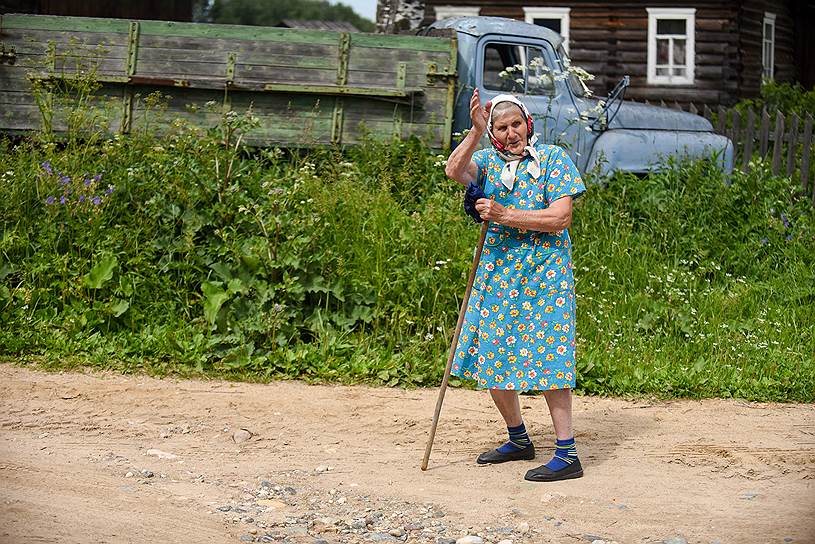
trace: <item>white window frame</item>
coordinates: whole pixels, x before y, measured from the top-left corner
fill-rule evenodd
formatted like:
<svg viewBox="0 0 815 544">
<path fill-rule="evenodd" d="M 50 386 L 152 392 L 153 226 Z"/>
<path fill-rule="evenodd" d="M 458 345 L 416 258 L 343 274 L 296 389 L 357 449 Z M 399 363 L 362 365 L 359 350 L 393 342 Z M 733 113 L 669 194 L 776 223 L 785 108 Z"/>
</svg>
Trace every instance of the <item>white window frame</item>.
<svg viewBox="0 0 815 544">
<path fill-rule="evenodd" d="M 776 24 L 776 13 L 765 12 L 762 24 L 762 79 L 772 81 L 774 78 L 774 58 L 775 46 Z M 768 24 L 771 26 L 771 36 L 768 37 L 765 32 Z M 767 45 L 770 44 L 769 58 L 767 58 Z"/>
<path fill-rule="evenodd" d="M 476 6 L 443 5 L 442 5 L 434 6 L 436 20 L 439 21 L 443 19 L 456 17 L 479 16 L 480 14 L 480 7 Z"/>
<path fill-rule="evenodd" d="M 569 48 L 570 7 L 523 7 L 525 15 L 525 22 L 533 24 L 535 19 L 559 19 L 561 23 L 561 34 L 564 48 L 568 54 Z"/>
<path fill-rule="evenodd" d="M 652 85 L 689 85 L 694 83 L 695 71 L 695 8 L 646 8 L 648 15 L 647 73 L 647 84 Z M 686 20 L 686 38 L 685 64 L 686 76 L 662 75 L 656 75 L 657 45 L 657 23 L 658 19 L 675 19 Z M 673 49 L 672 46 L 669 50 L 669 58 L 672 65 Z"/>
</svg>

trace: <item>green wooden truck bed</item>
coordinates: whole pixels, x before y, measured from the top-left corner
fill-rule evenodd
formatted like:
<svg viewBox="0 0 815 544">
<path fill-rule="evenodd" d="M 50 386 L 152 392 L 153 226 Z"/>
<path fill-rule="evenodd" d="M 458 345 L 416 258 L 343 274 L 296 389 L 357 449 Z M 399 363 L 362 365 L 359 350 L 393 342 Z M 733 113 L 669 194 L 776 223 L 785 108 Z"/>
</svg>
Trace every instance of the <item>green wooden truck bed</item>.
<svg viewBox="0 0 815 544">
<path fill-rule="evenodd" d="M 156 91 L 169 96 L 163 123 L 181 117 L 198 126 L 214 126 L 220 121 L 221 105 L 240 113 L 251 107 L 261 125 L 247 135 L 247 141 L 260 145 L 302 146 L 358 143 L 366 131 L 376 137 L 422 136 L 435 148 L 450 147 L 457 55 L 455 35 L 432 37 L 381 35 L 247 26 L 26 15 L 0 15 L 0 132 L 16 134 L 37 130 L 50 123 L 55 133 L 64 130 L 64 113 L 57 106 L 51 119 L 44 118 L 32 92 L 32 81 L 66 81 L 83 76 L 76 72 L 93 67 L 96 80 L 102 85 L 95 95 L 110 105 L 107 110 L 108 130 L 125 134 L 138 129 L 146 106 L 143 98 Z M 202 108 L 203 104 L 216 102 L 217 108 Z"/>
</svg>

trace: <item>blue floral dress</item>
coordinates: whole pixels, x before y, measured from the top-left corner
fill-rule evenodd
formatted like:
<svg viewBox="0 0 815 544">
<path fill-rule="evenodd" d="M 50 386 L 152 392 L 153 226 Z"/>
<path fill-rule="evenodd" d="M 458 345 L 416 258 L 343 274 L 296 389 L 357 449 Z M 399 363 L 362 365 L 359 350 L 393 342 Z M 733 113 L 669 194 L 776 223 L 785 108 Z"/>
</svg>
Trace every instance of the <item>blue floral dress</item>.
<svg viewBox="0 0 815 544">
<path fill-rule="evenodd" d="M 490 224 L 466 311 L 451 372 L 458 377 L 475 380 L 479 387 L 509 390 L 535 390 L 573 388 L 575 384 L 575 307 L 570 238 L 568 232 L 546 233 Z M 527 172 L 528 158 L 519 163 L 511 192 L 501 183 L 500 174 L 505 162 L 491 149 L 478 150 L 472 157 L 478 167 L 478 182 L 487 196 L 508 208 L 536 210 L 545 209 L 556 200 L 565 196 L 577 197 L 586 190 L 577 168 L 563 149 L 556 145 L 539 145 L 535 146 L 540 155 L 541 174 L 536 180 Z"/>
</svg>

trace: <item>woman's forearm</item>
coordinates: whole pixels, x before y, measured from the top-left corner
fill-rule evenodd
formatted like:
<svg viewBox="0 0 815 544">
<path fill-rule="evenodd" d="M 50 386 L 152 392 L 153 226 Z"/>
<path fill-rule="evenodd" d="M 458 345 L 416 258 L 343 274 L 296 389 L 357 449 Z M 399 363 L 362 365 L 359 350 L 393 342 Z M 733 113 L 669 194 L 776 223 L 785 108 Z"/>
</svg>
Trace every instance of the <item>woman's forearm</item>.
<svg viewBox="0 0 815 544">
<path fill-rule="evenodd" d="M 468 172 L 472 159 L 473 154 L 477 149 L 484 131 L 479 131 L 475 129 L 471 129 L 462 141 L 451 154 L 447 161 L 445 172 L 448 177 L 466 185 L 471 181 L 476 181 L 472 178 L 472 172 Z"/>
<path fill-rule="evenodd" d="M 558 232 L 567 229 L 571 223 L 572 214 L 571 197 L 564 197 L 545 210 L 522 210 L 506 208 L 496 222 L 510 227 L 541 232 Z"/>
</svg>

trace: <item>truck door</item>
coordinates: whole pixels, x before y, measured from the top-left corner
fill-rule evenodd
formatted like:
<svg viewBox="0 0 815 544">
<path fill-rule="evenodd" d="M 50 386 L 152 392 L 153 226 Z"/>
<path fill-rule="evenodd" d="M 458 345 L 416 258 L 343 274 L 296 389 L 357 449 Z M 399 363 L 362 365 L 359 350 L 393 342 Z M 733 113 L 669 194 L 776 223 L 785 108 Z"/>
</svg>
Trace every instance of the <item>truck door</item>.
<svg viewBox="0 0 815 544">
<path fill-rule="evenodd" d="M 505 93 L 517 95 L 527 106 L 535 120 L 535 131 L 542 143 L 553 143 L 564 147 L 578 166 L 583 166 L 595 134 L 586 128 L 587 123 L 580 119 L 579 113 L 552 46 L 547 42 L 526 40 L 513 36 L 487 35 L 480 40 L 475 82 L 485 102 L 500 94 Z"/>
</svg>

